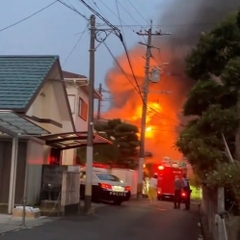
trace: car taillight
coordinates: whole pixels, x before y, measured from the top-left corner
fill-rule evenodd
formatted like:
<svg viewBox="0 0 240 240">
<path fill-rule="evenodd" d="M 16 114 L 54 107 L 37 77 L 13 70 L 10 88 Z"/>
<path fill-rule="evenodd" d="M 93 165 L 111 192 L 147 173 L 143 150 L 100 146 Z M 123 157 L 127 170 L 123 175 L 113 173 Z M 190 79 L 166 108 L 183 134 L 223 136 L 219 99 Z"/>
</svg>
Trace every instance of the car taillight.
<svg viewBox="0 0 240 240">
<path fill-rule="evenodd" d="M 110 184 L 100 183 L 99 182 L 99 186 L 104 189 L 112 189 L 112 186 Z"/>
<path fill-rule="evenodd" d="M 182 196 L 185 197 L 186 195 L 185 191 L 184 193 L 183 191 Z"/>
<path fill-rule="evenodd" d="M 126 186 L 125 189 L 125 191 L 130 191 L 130 186 Z"/>
<path fill-rule="evenodd" d="M 161 188 L 158 188 L 158 194 L 161 194 Z"/>
</svg>

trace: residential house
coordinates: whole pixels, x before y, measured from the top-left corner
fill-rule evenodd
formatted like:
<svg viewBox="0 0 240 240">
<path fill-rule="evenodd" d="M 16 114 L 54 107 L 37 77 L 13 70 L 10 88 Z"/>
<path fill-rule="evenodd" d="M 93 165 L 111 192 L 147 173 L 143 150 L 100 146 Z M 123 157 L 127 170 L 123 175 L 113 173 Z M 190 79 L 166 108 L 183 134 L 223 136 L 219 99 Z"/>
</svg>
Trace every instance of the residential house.
<svg viewBox="0 0 240 240">
<path fill-rule="evenodd" d="M 75 127 L 76 120 L 73 117 L 69 102 L 59 58 L 58 56 L 0 56 L 0 179 L 0 207 L 7 203 L 10 214 L 15 203 L 22 204 L 24 189 L 27 189 L 27 203 L 35 204 L 39 198 L 41 184 L 42 170 L 42 164 L 47 164 L 52 159 L 58 160 L 71 165 L 73 164 L 73 158 L 67 161 L 64 157 L 64 153 L 67 149 L 74 148 L 86 143 L 87 133 L 80 136 Z M 94 134 L 94 143 L 109 143 L 106 140 Z M 81 123 L 86 125 L 86 113 L 78 124 L 79 126 L 78 131 L 85 130 L 80 128 Z M 76 94 L 76 98 L 81 95 L 84 101 L 87 102 L 86 95 Z M 82 91 L 87 93 L 83 87 Z M 26 186 L 24 178 L 27 182 Z"/>
<path fill-rule="evenodd" d="M 88 128 L 88 104 L 89 100 L 88 95 L 88 84 L 89 82 L 87 77 L 86 76 L 75 73 L 64 71 L 63 70 L 63 75 L 65 83 L 67 93 L 70 105 L 72 115 L 75 126 L 77 132 L 87 132 Z M 68 165 L 71 160 L 76 158 L 76 149 L 70 149 L 70 150 L 64 152 L 63 164 L 67 164 Z M 94 99 L 101 99 L 101 97 L 100 93 L 95 90 L 94 95 Z"/>
<path fill-rule="evenodd" d="M 27 199 L 34 202 L 37 198 L 40 190 L 41 180 L 41 164 L 46 163 L 47 157 L 50 153 L 52 147 L 44 146 L 44 142 L 39 139 L 42 135 L 46 135 L 52 133 L 71 132 L 75 131 L 75 128 L 62 75 L 62 72 L 58 56 L 0 56 L 0 129 L 1 133 L 0 137 L 0 174 L 1 178 L 0 185 L 0 203 L 8 203 L 10 213 L 14 203 L 22 203 L 24 187 L 24 180 L 26 173 L 26 163 L 29 163 L 28 172 L 28 194 Z M 15 138 L 12 145 L 11 138 L 5 134 L 10 135 Z M 45 159 L 43 154 L 44 150 L 46 152 Z"/>
</svg>

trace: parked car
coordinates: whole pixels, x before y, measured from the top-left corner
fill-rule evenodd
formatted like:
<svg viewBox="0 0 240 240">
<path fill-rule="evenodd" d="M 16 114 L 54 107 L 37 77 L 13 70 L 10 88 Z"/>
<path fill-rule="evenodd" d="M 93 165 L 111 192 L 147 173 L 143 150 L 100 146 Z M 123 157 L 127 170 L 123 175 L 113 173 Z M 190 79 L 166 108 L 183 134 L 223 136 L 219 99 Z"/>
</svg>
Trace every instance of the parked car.
<svg viewBox="0 0 240 240">
<path fill-rule="evenodd" d="M 116 205 L 121 205 L 123 201 L 127 201 L 129 200 L 131 195 L 131 191 L 130 186 L 129 186 L 118 178 L 118 177 L 107 172 L 102 169 L 100 170 L 94 170 L 92 174 L 92 199 L 96 201 L 102 200 L 106 201 L 110 201 L 114 203 Z M 84 199 L 85 193 L 85 187 L 86 171 L 82 170 L 80 174 L 80 196 L 83 200 Z"/>
</svg>

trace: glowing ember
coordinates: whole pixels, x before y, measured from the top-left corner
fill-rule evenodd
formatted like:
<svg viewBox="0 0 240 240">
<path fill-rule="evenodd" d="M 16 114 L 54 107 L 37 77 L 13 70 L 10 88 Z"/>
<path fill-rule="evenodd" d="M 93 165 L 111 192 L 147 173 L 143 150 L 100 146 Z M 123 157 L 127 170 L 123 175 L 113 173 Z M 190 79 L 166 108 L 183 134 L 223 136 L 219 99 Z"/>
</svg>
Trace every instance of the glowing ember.
<svg viewBox="0 0 240 240">
<path fill-rule="evenodd" d="M 154 138 L 154 129 L 150 126 L 146 128 L 145 134 L 145 138 L 151 138 L 149 139 Z"/>
<path fill-rule="evenodd" d="M 158 112 L 160 113 L 162 109 L 161 108 L 160 104 L 152 102 L 151 102 L 149 103 L 148 104 L 148 110 L 146 119 L 146 123 L 150 122 L 152 118 L 153 118 L 157 111 Z M 136 121 L 141 119 L 142 117 L 142 105 L 140 104 L 136 109 L 132 116 L 129 116 L 131 121 Z"/>
<path fill-rule="evenodd" d="M 151 132 L 152 131 L 152 127 L 147 127 L 146 130 L 146 132 Z"/>
</svg>

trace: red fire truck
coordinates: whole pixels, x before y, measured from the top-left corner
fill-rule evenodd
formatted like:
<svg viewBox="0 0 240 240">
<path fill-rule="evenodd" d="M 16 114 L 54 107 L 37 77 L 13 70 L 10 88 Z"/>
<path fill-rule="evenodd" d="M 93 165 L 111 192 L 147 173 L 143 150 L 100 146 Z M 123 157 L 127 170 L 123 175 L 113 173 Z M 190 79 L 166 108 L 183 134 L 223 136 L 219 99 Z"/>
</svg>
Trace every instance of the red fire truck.
<svg viewBox="0 0 240 240">
<path fill-rule="evenodd" d="M 168 166 L 160 165 L 156 168 L 158 168 L 156 172 L 158 173 L 158 199 L 161 200 L 166 199 L 170 199 L 172 200 L 174 196 L 174 185 L 175 177 L 177 176 L 181 179 L 184 173 L 186 173 L 186 169 L 184 168 L 177 167 L 173 166 Z M 184 198 L 184 191 L 182 194 L 182 198 Z"/>
</svg>

